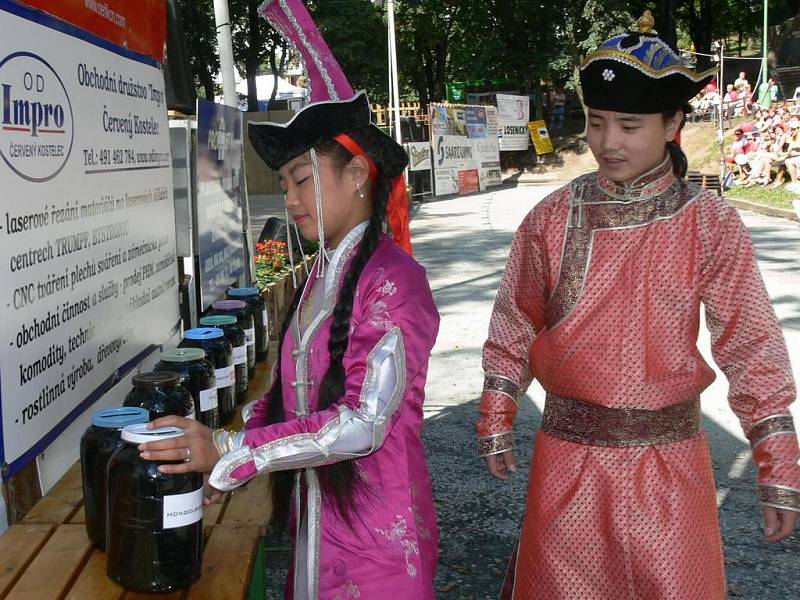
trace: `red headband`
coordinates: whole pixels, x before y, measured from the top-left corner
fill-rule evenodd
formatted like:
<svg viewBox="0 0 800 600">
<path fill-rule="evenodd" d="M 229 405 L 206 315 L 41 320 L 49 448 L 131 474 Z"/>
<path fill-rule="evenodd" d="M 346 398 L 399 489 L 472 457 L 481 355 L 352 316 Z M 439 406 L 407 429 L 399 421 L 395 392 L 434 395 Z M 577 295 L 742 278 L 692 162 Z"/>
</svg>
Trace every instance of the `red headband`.
<svg viewBox="0 0 800 600">
<path fill-rule="evenodd" d="M 345 148 L 354 156 L 361 156 L 367 160 L 369 168 L 369 176 L 373 184 L 377 178 L 378 168 L 374 161 L 366 153 L 356 141 L 346 134 L 340 134 L 333 139 Z"/>
<path fill-rule="evenodd" d="M 410 238 L 408 203 L 405 181 L 402 174 L 392 178 L 392 185 L 387 205 L 387 220 L 392 231 L 395 243 L 412 255 L 412 248 Z M 354 139 L 346 134 L 340 134 L 333 139 L 345 148 L 354 156 L 362 156 L 368 163 L 370 180 L 375 183 L 378 173 L 378 167 L 373 160 Z"/>
</svg>

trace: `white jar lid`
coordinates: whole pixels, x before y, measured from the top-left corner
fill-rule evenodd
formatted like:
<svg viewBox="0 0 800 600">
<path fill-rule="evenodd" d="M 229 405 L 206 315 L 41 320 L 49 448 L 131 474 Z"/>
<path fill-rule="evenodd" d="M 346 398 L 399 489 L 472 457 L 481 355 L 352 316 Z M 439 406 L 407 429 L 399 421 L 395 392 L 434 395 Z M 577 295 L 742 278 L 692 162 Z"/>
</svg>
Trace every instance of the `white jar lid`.
<svg viewBox="0 0 800 600">
<path fill-rule="evenodd" d="M 138 444 L 141 443 L 150 442 L 178 437 L 184 435 L 184 430 L 178 427 L 170 426 L 153 429 L 147 429 L 147 423 L 140 423 L 127 426 L 122 429 L 121 438 L 125 441 Z"/>
</svg>

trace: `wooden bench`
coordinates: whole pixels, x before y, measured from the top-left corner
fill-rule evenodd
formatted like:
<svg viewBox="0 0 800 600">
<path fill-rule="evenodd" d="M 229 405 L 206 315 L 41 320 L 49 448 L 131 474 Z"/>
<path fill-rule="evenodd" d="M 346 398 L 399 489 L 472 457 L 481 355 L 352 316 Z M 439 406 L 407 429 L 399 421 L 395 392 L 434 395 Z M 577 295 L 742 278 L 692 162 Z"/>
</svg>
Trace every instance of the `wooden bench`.
<svg viewBox="0 0 800 600">
<path fill-rule="evenodd" d="M 190 589 L 170 594 L 139 594 L 125 590 L 106 577 L 106 554 L 92 546 L 86 534 L 81 481 L 80 464 L 75 464 L 43 498 L 34 506 L 19 524 L 12 525 L 0 538 L 0 597 L 12 600 L 142 600 L 148 598 L 167 600 L 196 600 L 264 598 L 266 589 L 263 540 L 271 508 L 267 477 L 257 477 L 243 488 L 226 494 L 222 502 L 205 508 L 203 519 L 205 540 L 203 558 L 202 576 Z M 248 395 L 248 401 L 258 398 L 268 388 L 270 372 L 266 363 L 259 366 Z"/>
<path fill-rule="evenodd" d="M 689 171 L 687 174 L 687 180 L 692 183 L 699 185 L 704 189 L 712 191 L 716 191 L 721 198 L 723 194 L 722 184 L 719 175 L 713 174 L 706 174 L 695 171 Z"/>
</svg>

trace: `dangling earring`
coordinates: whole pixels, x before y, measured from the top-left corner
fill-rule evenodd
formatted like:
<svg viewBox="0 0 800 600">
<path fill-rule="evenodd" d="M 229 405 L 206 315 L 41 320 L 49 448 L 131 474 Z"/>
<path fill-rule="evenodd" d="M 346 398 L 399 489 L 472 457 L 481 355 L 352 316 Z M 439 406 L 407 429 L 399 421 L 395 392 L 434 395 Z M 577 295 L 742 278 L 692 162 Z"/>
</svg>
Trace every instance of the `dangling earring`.
<svg viewBox="0 0 800 600">
<path fill-rule="evenodd" d="M 357 183 L 356 185 L 358 194 L 361 199 L 364 199 L 364 195 L 362 190 L 361 189 L 360 184 Z"/>
</svg>

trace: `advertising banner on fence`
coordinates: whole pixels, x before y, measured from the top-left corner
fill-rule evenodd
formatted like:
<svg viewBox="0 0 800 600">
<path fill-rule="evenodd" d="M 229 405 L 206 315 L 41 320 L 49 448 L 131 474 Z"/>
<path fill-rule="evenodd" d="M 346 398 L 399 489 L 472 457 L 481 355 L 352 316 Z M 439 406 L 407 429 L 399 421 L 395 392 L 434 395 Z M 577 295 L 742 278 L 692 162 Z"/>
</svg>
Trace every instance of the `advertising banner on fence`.
<svg viewBox="0 0 800 600">
<path fill-rule="evenodd" d="M 476 106 L 468 106 L 464 108 L 464 115 L 466 123 L 467 135 L 471 138 L 485 138 L 487 134 L 487 125 L 486 110 L 484 107 Z"/>
<path fill-rule="evenodd" d="M 201 302 L 203 312 L 215 301 L 221 298 L 232 283 L 244 274 L 245 264 L 240 186 L 240 173 L 242 162 L 242 113 L 236 108 L 198 99 L 197 120 L 197 212 L 196 219 L 197 245 L 201 284 Z"/>
<path fill-rule="evenodd" d="M 465 136 L 444 135 L 436 137 L 434 151 L 435 168 L 456 168 L 460 170 L 475 168 L 479 167 L 473 141 Z"/>
<path fill-rule="evenodd" d="M 410 142 L 405 145 L 409 156 L 409 171 L 426 171 L 431 169 L 432 163 L 431 146 L 429 142 Z"/>
<path fill-rule="evenodd" d="M 497 103 L 499 136 L 499 151 L 526 150 L 529 145 L 529 131 L 527 125 L 529 121 L 529 100 L 527 96 L 521 96 L 501 94 L 496 94 Z"/>
<path fill-rule="evenodd" d="M 434 171 L 435 195 L 440 196 L 456 194 L 458 193 L 458 168 L 436 168 Z"/>
<path fill-rule="evenodd" d="M 480 190 L 480 186 L 478 169 L 466 169 L 458 172 L 458 176 L 459 194 L 463 195 L 477 192 Z"/>
<path fill-rule="evenodd" d="M 438 196 L 457 193 L 468 193 L 501 184 L 500 158 L 497 137 L 489 134 L 495 127 L 491 124 L 496 113 L 494 107 L 477 107 L 482 109 L 481 119 L 487 124 L 481 129 L 486 132 L 487 137 L 471 137 L 452 135 L 434 136 L 433 157 L 433 167 L 435 172 L 436 192 Z M 469 120 L 470 107 L 464 107 L 462 112 Z M 461 174 L 468 170 L 469 174 Z"/>
<path fill-rule="evenodd" d="M 4 285 L 4 317 L 0 325 L 0 363 L 3 479 L 11 477 L 154 348 L 172 335 L 179 319 L 171 165 L 163 70 L 154 59 L 123 49 L 43 13 L 0 0 L 0 159 L 0 186 L 4 192 L 0 218 L 0 275 Z"/>
<path fill-rule="evenodd" d="M 498 142 L 497 138 L 472 139 L 476 157 L 479 167 L 480 190 L 482 191 L 489 187 L 500 185 L 502 182 L 500 166 Z"/>
<path fill-rule="evenodd" d="M 486 137 L 494 139 L 498 139 L 498 129 L 497 106 L 486 106 L 485 109 L 486 113 L 487 129 Z"/>
<path fill-rule="evenodd" d="M 531 140 L 538 155 L 541 155 L 554 152 L 553 144 L 548 132 L 546 124 L 544 120 L 540 120 L 529 122 L 528 124 Z"/>
<path fill-rule="evenodd" d="M 465 136 L 442 135 L 436 137 L 434 141 L 434 151 L 435 191 L 436 196 L 455 194 L 459 192 L 459 170 L 477 168 L 477 162 L 474 157 L 474 149 L 471 140 Z"/>
</svg>

